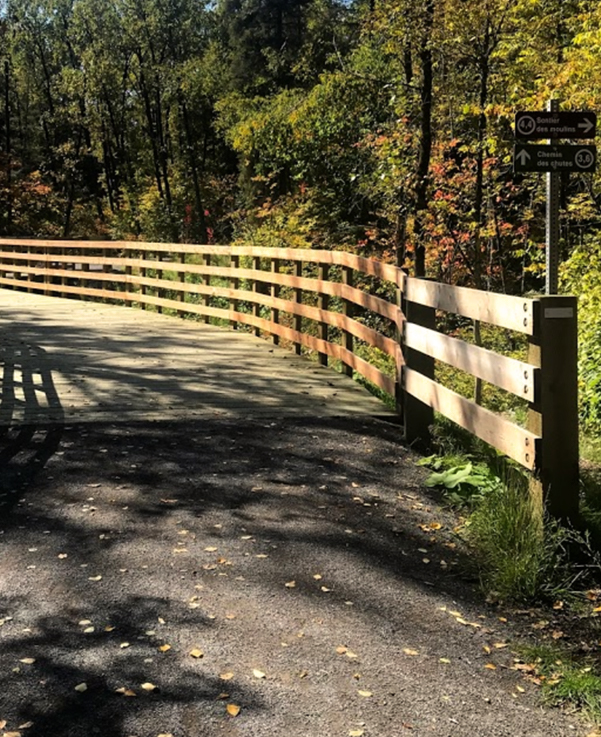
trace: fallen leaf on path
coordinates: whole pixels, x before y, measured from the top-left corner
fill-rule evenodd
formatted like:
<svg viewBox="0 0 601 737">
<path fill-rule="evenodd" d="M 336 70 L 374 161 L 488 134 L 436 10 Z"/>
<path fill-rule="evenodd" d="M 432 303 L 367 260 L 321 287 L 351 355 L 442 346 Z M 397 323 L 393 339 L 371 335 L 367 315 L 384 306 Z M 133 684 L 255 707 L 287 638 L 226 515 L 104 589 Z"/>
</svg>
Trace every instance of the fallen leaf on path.
<svg viewBox="0 0 601 737">
<path fill-rule="evenodd" d="M 98 576 L 94 576 L 88 577 L 88 580 L 96 582 L 96 581 L 100 581 L 102 579 L 102 575 L 96 575 Z"/>
<path fill-rule="evenodd" d="M 194 658 L 199 659 L 204 657 L 204 653 L 201 649 L 197 648 L 196 648 L 191 651 L 190 651 L 189 655 Z"/>
<path fill-rule="evenodd" d="M 358 694 L 363 697 L 368 698 L 372 697 L 373 695 L 374 694 L 370 691 L 362 690 L 358 690 Z"/>
<path fill-rule="evenodd" d="M 227 704 L 226 709 L 227 712 L 230 716 L 235 717 L 239 714 L 241 709 L 239 705 L 233 704 Z"/>
<path fill-rule="evenodd" d="M 417 656 L 419 653 L 419 651 L 414 649 L 408 648 L 404 648 L 403 651 L 406 655 L 411 656 Z"/>
<path fill-rule="evenodd" d="M 149 682 L 146 682 L 141 684 L 141 688 L 146 691 L 151 692 L 158 688 L 155 684 Z"/>
<path fill-rule="evenodd" d="M 209 546 L 204 548 L 204 550 L 207 552 L 215 552 L 217 551 L 217 547 L 213 546 Z"/>
<path fill-rule="evenodd" d="M 128 642 L 123 642 L 121 643 L 120 644 L 120 648 L 124 649 L 130 647 L 130 643 Z"/>
<path fill-rule="evenodd" d="M 61 553 L 56 556 L 60 559 L 66 559 L 68 556 L 69 555 L 65 553 Z"/>
<path fill-rule="evenodd" d="M 233 679 L 235 673 L 231 672 L 226 672 L 219 675 L 220 679 L 226 681 Z"/>
<path fill-rule="evenodd" d="M 325 593 L 330 592 L 331 592 L 331 589 L 325 586 L 321 586 L 321 591 Z"/>
<path fill-rule="evenodd" d="M 31 664 L 35 663 L 35 658 L 27 657 L 26 658 L 22 658 L 19 662 L 26 664 Z"/>
<path fill-rule="evenodd" d="M 286 583 L 285 582 L 285 587 L 290 588 L 294 588 L 296 587 L 296 583 L 295 580 L 293 580 Z"/>
<path fill-rule="evenodd" d="M 158 647 L 158 650 L 162 652 L 166 652 L 171 649 L 171 645 L 166 643 Z"/>
<path fill-rule="evenodd" d="M 88 690 L 88 686 L 85 682 L 79 684 L 74 687 L 74 690 L 80 693 L 83 693 Z"/>
<path fill-rule="evenodd" d="M 23 729 L 27 729 L 33 726 L 34 724 L 34 722 L 32 721 L 28 721 L 18 726 L 19 731 L 20 730 Z"/>
<path fill-rule="evenodd" d="M 492 663 L 488 663 L 484 666 L 486 669 L 495 670 L 497 669 L 497 666 Z"/>
<path fill-rule="evenodd" d="M 121 687 L 116 689 L 115 688 L 115 692 L 123 695 L 127 697 L 135 697 L 136 695 L 135 691 L 126 687 Z"/>
<path fill-rule="evenodd" d="M 260 670 L 256 669 L 253 669 L 253 674 L 255 678 L 262 679 L 266 678 L 266 674 Z"/>
<path fill-rule="evenodd" d="M 364 735 L 364 731 L 360 729 L 358 730 L 350 730 L 349 733 L 349 737 L 361 737 Z"/>
<path fill-rule="evenodd" d="M 7 732 L 3 733 L 2 737 L 21 737 L 21 733 L 17 731 L 18 732 Z"/>
</svg>

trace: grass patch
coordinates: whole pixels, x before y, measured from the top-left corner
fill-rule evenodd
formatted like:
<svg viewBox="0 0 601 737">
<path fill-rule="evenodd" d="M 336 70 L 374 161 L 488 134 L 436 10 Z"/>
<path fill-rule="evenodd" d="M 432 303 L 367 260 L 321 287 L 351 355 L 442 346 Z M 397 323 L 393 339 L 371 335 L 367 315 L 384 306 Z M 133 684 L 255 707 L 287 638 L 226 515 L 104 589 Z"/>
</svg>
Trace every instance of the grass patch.
<svg viewBox="0 0 601 737">
<path fill-rule="evenodd" d="M 559 706 L 568 705 L 581 709 L 595 723 L 601 723 L 601 675 L 595 662 L 591 659 L 577 659 L 567 650 L 558 646 L 538 645 L 534 646 L 517 646 L 516 651 L 523 661 L 533 666 L 536 679 L 540 684 L 544 700 L 551 705 Z"/>
</svg>

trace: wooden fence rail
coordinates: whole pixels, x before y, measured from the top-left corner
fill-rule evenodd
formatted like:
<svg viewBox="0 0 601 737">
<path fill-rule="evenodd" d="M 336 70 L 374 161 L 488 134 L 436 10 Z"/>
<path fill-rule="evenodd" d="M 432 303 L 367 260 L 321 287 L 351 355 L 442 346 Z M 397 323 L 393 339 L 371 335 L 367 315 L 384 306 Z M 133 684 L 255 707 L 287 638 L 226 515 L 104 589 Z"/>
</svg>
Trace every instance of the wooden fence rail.
<svg viewBox="0 0 601 737">
<path fill-rule="evenodd" d="M 287 343 L 297 352 L 313 350 L 322 366 L 334 358 L 348 375 L 358 374 L 395 399 L 403 417 L 407 441 L 427 444 L 434 411 L 440 412 L 536 474 L 548 509 L 556 516 L 574 518 L 578 511 L 578 440 L 575 297 L 520 298 L 445 285 L 409 277 L 398 267 L 344 252 L 303 249 L 102 241 L 68 241 L 0 239 L 0 286 L 52 295 L 117 302 L 182 315 L 189 312 L 206 321 L 217 320 L 235 329 L 244 324 L 257 335 L 269 335 L 275 343 Z M 434 381 L 434 362 L 438 360 L 523 398 L 530 408 L 527 429 L 480 406 Z M 448 312 L 528 335 L 529 347 L 528 361 L 518 361 L 436 331 L 436 313 Z M 383 354 L 377 366 L 370 362 L 370 346 Z"/>
</svg>

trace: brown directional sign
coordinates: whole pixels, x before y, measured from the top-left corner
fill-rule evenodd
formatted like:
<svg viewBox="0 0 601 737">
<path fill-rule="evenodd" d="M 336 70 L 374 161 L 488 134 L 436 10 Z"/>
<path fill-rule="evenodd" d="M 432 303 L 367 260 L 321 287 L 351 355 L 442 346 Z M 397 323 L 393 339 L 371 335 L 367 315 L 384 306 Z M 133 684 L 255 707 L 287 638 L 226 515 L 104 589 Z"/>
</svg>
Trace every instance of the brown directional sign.
<svg viewBox="0 0 601 737">
<path fill-rule="evenodd" d="M 597 117 L 595 113 L 589 112 L 560 112 L 535 111 L 531 112 L 518 112 L 515 117 L 515 138 L 528 140 L 539 139 L 565 138 L 590 139 L 595 137 Z"/>
<path fill-rule="evenodd" d="M 589 145 L 547 145 L 515 144 L 514 149 L 514 172 L 587 172 L 594 171 L 596 164 L 596 147 Z"/>
</svg>

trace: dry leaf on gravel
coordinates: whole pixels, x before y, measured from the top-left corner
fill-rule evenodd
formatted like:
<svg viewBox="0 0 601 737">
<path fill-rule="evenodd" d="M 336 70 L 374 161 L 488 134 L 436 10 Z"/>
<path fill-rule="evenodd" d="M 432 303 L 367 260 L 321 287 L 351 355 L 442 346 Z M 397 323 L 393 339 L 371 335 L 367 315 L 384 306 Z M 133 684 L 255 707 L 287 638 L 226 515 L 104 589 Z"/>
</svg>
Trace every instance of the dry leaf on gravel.
<svg viewBox="0 0 601 737">
<path fill-rule="evenodd" d="M 240 712 L 241 707 L 235 704 L 227 704 L 226 709 L 227 713 L 231 716 L 236 717 Z"/>
<path fill-rule="evenodd" d="M 171 645 L 166 643 L 158 647 L 158 650 L 161 652 L 166 652 L 171 649 Z"/>
<path fill-rule="evenodd" d="M 194 658 L 199 659 L 203 657 L 204 653 L 201 649 L 197 648 L 196 648 L 191 651 L 190 651 L 189 655 Z"/>
<path fill-rule="evenodd" d="M 234 678 L 234 673 L 232 672 L 225 672 L 219 675 L 221 680 L 228 681 Z"/>
<path fill-rule="evenodd" d="M 266 674 L 262 671 L 257 669 L 253 669 L 253 673 L 254 677 L 258 679 L 262 679 L 266 678 Z"/>
<path fill-rule="evenodd" d="M 294 588 L 296 587 L 296 583 L 295 580 L 293 580 L 286 583 L 285 582 L 285 587 L 288 588 Z"/>
<path fill-rule="evenodd" d="M 374 694 L 370 691 L 364 690 L 358 690 L 358 694 L 363 697 L 367 698 L 371 698 L 373 695 Z"/>
<path fill-rule="evenodd" d="M 26 664 L 31 664 L 35 663 L 35 658 L 27 657 L 20 659 L 19 663 L 20 662 Z"/>
<path fill-rule="evenodd" d="M 419 653 L 419 651 L 414 649 L 408 648 L 404 648 L 403 651 L 406 655 L 411 656 L 417 656 Z"/>
<path fill-rule="evenodd" d="M 74 687 L 74 690 L 80 693 L 83 693 L 88 690 L 88 686 L 85 682 L 79 684 Z"/>
<path fill-rule="evenodd" d="M 116 689 L 115 688 L 115 692 L 123 695 L 129 697 L 135 697 L 136 695 L 135 691 L 126 687 L 121 687 Z"/>
<path fill-rule="evenodd" d="M 141 684 L 141 688 L 147 692 L 151 692 L 157 689 L 158 688 L 155 684 L 148 682 L 146 682 Z"/>
<path fill-rule="evenodd" d="M 27 729 L 33 726 L 34 724 L 34 722 L 32 721 L 28 721 L 18 726 L 19 731 L 20 730 L 23 729 Z"/>
<path fill-rule="evenodd" d="M 350 730 L 349 733 L 349 737 L 361 737 L 364 735 L 364 731 L 360 729 L 356 729 L 358 730 Z"/>
</svg>

